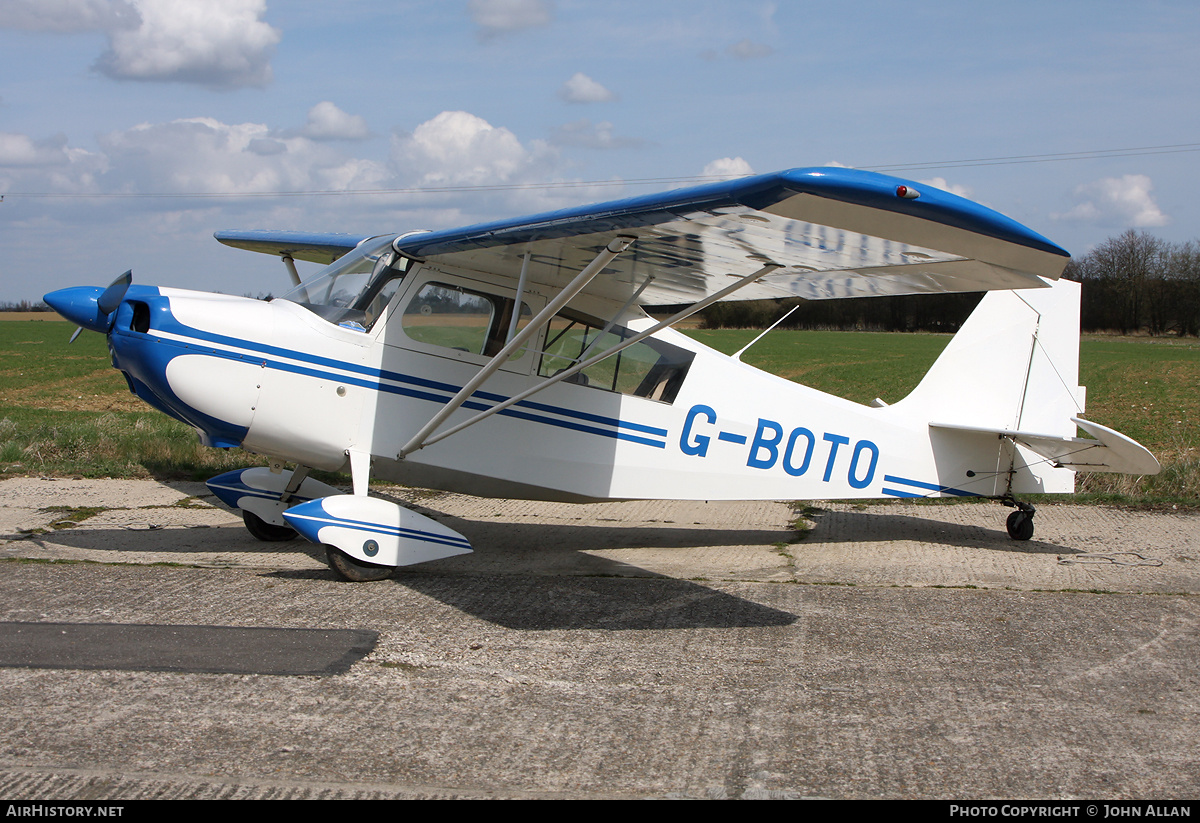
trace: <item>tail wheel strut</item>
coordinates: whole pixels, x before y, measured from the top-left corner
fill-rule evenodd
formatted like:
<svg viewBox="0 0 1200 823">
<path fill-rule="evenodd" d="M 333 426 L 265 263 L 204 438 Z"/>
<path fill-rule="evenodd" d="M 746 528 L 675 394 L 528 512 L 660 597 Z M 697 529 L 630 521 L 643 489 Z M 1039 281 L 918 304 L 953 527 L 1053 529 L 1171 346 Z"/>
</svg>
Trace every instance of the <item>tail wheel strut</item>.
<svg viewBox="0 0 1200 823">
<path fill-rule="evenodd" d="M 1011 539 L 1022 541 L 1030 540 L 1034 533 L 1034 525 L 1033 518 L 1036 511 L 1032 505 L 1026 502 L 1017 501 L 1009 495 L 1001 499 L 1003 505 L 1016 508 L 1018 510 L 1011 513 L 1006 520 L 1006 529 Z"/>
</svg>

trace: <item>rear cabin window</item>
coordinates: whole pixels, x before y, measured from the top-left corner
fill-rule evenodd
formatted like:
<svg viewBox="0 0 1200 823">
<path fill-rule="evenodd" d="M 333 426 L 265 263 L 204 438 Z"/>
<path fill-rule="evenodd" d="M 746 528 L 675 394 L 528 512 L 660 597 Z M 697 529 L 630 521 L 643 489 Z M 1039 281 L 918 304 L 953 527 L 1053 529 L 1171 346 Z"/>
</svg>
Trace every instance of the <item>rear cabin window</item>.
<svg viewBox="0 0 1200 823">
<path fill-rule="evenodd" d="M 620 393 L 669 403 L 673 402 L 694 357 L 690 351 L 648 337 L 568 377 L 566 381 Z M 553 319 L 548 327 L 539 365 L 539 375 L 549 377 L 610 349 L 636 333 L 616 325 L 605 331 L 603 322 L 573 314 L 560 314 Z"/>
</svg>

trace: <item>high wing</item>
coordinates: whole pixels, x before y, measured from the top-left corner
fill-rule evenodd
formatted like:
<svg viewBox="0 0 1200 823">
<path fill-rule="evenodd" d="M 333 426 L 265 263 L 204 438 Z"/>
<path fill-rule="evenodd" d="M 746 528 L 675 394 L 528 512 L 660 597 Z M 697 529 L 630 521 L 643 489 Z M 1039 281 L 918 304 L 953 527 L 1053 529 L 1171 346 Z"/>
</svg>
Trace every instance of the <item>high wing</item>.
<svg viewBox="0 0 1200 823">
<path fill-rule="evenodd" d="M 742 277 L 746 282 L 720 299 L 743 300 L 795 297 L 817 299 L 1044 287 L 1042 278 L 1057 279 L 1071 257 L 1065 250 L 1008 217 L 951 193 L 881 174 L 837 167 L 818 167 L 786 171 L 456 229 L 400 235 L 395 250 L 416 260 L 517 278 L 524 272 L 529 282 L 561 289 L 612 243 L 633 242 L 586 285 L 585 293 L 611 300 L 651 306 L 690 304 L 717 294 Z M 326 264 L 357 247 L 368 236 L 281 231 L 224 231 L 214 236 L 228 246 Z M 749 277 L 766 266 L 774 270 L 764 276 Z"/>
<path fill-rule="evenodd" d="M 245 231 L 220 231 L 213 234 L 216 240 L 231 247 L 327 265 L 351 251 L 370 236 L 333 233 L 314 233 L 310 232 L 249 230 Z"/>
<path fill-rule="evenodd" d="M 1007 217 L 956 195 L 885 175 L 835 166 L 787 171 L 457 229 L 415 234 L 396 241 L 397 251 L 419 260 L 518 277 L 524 265 L 529 281 L 556 287 L 564 285 L 615 238 L 633 238 L 633 243 L 587 286 L 588 293 L 619 302 L 635 297 L 641 305 L 671 305 L 698 302 L 768 264 L 780 267 L 723 298 L 741 300 L 790 297 L 810 299 L 1043 287 L 1040 277 L 1056 279 L 1070 259 L 1068 252 Z"/>
</svg>

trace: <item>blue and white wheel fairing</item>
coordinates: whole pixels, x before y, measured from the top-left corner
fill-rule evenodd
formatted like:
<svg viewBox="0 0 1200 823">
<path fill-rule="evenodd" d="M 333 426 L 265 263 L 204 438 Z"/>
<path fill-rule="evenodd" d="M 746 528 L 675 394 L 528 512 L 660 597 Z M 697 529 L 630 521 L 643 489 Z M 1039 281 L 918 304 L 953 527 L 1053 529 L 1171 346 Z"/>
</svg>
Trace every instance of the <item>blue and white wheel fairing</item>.
<svg viewBox="0 0 1200 823">
<path fill-rule="evenodd" d="M 441 523 L 382 499 L 351 495 L 335 495 L 295 506 L 282 513 L 286 522 L 311 542 L 331 546 L 360 563 L 386 567 L 404 566 L 468 553 L 473 550 L 466 538 Z"/>
</svg>

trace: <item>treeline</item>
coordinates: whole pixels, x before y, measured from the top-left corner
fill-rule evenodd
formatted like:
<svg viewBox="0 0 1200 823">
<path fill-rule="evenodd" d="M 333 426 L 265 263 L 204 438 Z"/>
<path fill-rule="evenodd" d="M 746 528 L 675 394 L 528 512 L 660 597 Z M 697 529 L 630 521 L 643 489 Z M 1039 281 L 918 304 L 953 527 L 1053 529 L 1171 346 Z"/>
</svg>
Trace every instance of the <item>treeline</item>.
<svg viewBox="0 0 1200 823">
<path fill-rule="evenodd" d="M 1082 325 L 1086 331 L 1112 331 L 1125 334 L 1143 332 L 1153 335 L 1200 335 L 1200 245 L 1193 241 L 1174 245 L 1145 233 L 1130 230 L 1117 237 L 1108 239 L 1090 253 L 1070 263 L 1064 276 L 1082 283 Z"/>
<path fill-rule="evenodd" d="M 734 328 L 765 329 L 796 307 L 779 328 L 810 330 L 840 330 L 926 332 L 954 332 L 959 328 L 983 296 L 976 294 L 943 294 L 808 301 L 792 299 L 716 303 L 701 312 L 701 329 Z"/>
<path fill-rule="evenodd" d="M 1176 244 L 1130 229 L 1069 264 L 1063 276 L 1082 283 L 1081 330 L 1089 332 L 1148 333 L 1152 335 L 1200 335 L 1200 244 L 1194 241 Z M 955 332 L 981 299 L 981 294 L 941 294 L 817 301 L 793 299 L 718 303 L 701 312 L 702 328 L 767 328 L 796 305 L 800 307 L 780 325 L 781 329 Z"/>
<path fill-rule="evenodd" d="M 51 311 L 50 307 L 42 301 L 33 301 L 24 300 L 13 302 L 0 302 L 0 312 L 44 312 Z"/>
</svg>

